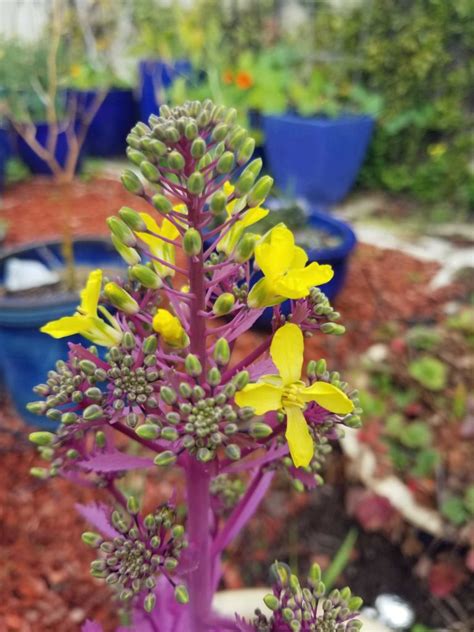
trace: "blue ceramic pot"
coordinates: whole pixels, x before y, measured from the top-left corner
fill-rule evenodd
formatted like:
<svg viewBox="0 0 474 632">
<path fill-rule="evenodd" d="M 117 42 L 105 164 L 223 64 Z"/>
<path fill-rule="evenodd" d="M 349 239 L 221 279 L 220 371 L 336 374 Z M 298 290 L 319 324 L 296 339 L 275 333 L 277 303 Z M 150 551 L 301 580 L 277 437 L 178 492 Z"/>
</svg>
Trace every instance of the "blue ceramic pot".
<svg viewBox="0 0 474 632">
<path fill-rule="evenodd" d="M 263 120 L 265 139 L 265 153 L 270 171 L 274 177 L 277 185 L 282 191 L 292 197 L 301 197 L 322 208 L 329 206 L 342 200 L 349 191 L 355 180 L 362 164 L 374 128 L 374 119 L 364 115 L 346 115 L 335 118 L 316 117 L 312 118 L 304 118 L 294 114 L 284 115 L 264 115 Z"/>
<path fill-rule="evenodd" d="M 45 426 L 49 424 L 40 417 L 31 414 L 25 409 L 26 403 L 39 398 L 31 391 L 34 386 L 45 381 L 48 371 L 54 367 L 56 360 L 67 357 L 68 345 L 72 338 L 57 340 L 39 331 L 40 327 L 50 320 L 73 314 L 79 302 L 78 294 L 65 292 L 56 294 L 45 292 L 43 296 L 17 297 L 10 295 L 0 297 L 0 370 L 3 382 L 17 411 L 28 424 Z M 76 264 L 91 267 L 124 267 L 124 263 L 109 241 L 101 238 L 81 238 L 74 242 L 74 252 Z M 9 257 L 41 261 L 50 268 L 53 261 L 57 266 L 62 267 L 61 242 L 52 240 L 10 250 L 0 257 L 0 283 L 3 283 L 6 262 Z M 55 423 L 50 422 L 48 427 L 54 427 Z M 82 341 L 78 336 L 76 342 Z"/>
<path fill-rule="evenodd" d="M 346 223 L 319 211 L 310 208 L 310 215 L 308 219 L 308 228 L 321 231 L 338 240 L 338 245 L 331 247 L 323 247 L 305 248 L 308 255 L 308 263 L 315 261 L 321 264 L 328 264 L 333 267 L 334 275 L 331 281 L 319 287 L 325 293 L 329 300 L 333 301 L 342 289 L 346 279 L 348 265 L 350 257 L 357 243 L 356 237 L 351 227 Z M 271 321 L 273 313 L 273 308 L 267 308 L 257 322 L 255 326 L 267 329 L 271 327 Z M 280 308 L 284 314 L 288 314 L 290 310 L 290 301 L 285 301 Z M 253 277 L 253 284 L 262 276 L 260 272 Z"/>
<path fill-rule="evenodd" d="M 20 134 L 16 133 L 15 140 L 19 156 L 33 174 L 42 175 L 52 175 L 52 171 L 46 162 L 33 151 Z M 69 149 L 69 142 L 66 131 L 68 123 L 61 122 L 54 154 L 57 162 L 62 168 L 65 166 Z M 36 133 L 35 137 L 39 144 L 46 148 L 50 130 L 50 125 L 46 122 L 39 122 L 35 124 Z M 81 156 L 76 166 L 76 171 L 80 170 Z"/>
<path fill-rule="evenodd" d="M 90 125 L 84 145 L 84 152 L 92 156 L 105 157 L 123 155 L 126 148 L 126 137 L 137 120 L 133 90 L 122 88 L 111 88 L 98 109 Z M 77 111 L 79 119 L 89 110 L 98 94 L 99 90 L 90 90 L 86 91 L 69 89 L 67 95 L 68 101 L 75 99 L 77 103 Z"/>
<path fill-rule="evenodd" d="M 146 122 L 151 114 L 158 114 L 160 102 L 159 101 L 159 94 L 161 90 L 170 87 L 175 78 L 182 76 L 188 76 L 191 72 L 191 63 L 187 60 L 179 60 L 169 63 L 156 59 L 148 59 L 139 61 L 139 111 L 141 120 Z"/>
</svg>

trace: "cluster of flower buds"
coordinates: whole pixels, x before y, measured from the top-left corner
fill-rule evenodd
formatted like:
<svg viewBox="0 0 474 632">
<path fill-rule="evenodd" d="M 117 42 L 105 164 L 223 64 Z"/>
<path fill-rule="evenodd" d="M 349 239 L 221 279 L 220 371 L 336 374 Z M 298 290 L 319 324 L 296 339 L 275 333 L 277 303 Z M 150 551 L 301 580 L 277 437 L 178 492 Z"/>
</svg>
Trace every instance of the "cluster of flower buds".
<svg viewBox="0 0 474 632">
<path fill-rule="evenodd" d="M 91 563 L 91 573 L 94 577 L 105 579 L 106 583 L 112 587 L 121 601 L 128 604 L 137 599 L 143 600 L 143 606 L 146 612 L 152 612 L 156 602 L 155 589 L 158 575 L 164 575 L 175 588 L 175 598 L 181 604 L 187 603 L 188 599 L 186 587 L 182 584 L 176 584 L 172 578 L 179 568 L 179 562 L 182 550 L 187 546 L 182 525 L 176 523 L 176 516 L 174 508 L 168 505 L 162 505 L 154 512 L 140 519 L 138 501 L 133 497 L 129 497 L 126 512 L 115 510 L 111 516 L 111 524 L 117 533 L 113 539 L 107 539 L 94 532 L 84 532 L 82 538 L 85 543 L 97 549 L 100 556 Z"/>
<path fill-rule="evenodd" d="M 313 564 L 309 572 L 306 586 L 302 588 L 296 575 L 292 574 L 288 566 L 282 563 L 276 562 L 271 566 L 271 574 L 273 578 L 273 592 L 264 597 L 264 604 L 273 612 L 269 618 L 260 611 L 256 611 L 256 618 L 252 623 L 254 632 L 358 632 L 362 626 L 362 622 L 357 619 L 358 612 L 362 604 L 362 599 L 352 595 L 348 587 L 341 590 L 334 589 L 325 597 L 325 585 L 321 580 L 321 572 L 318 564 Z"/>
<path fill-rule="evenodd" d="M 238 476 L 232 477 L 226 474 L 221 474 L 211 481 L 211 493 L 215 500 L 214 504 L 217 512 L 222 512 L 233 508 L 241 498 L 245 491 L 245 482 Z"/>
</svg>

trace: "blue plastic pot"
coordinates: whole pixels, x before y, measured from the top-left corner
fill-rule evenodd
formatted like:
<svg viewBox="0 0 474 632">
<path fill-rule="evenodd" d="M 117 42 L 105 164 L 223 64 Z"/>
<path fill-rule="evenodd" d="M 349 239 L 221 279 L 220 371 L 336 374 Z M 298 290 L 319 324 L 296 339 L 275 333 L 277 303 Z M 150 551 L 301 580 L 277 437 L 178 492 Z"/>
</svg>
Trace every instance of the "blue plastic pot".
<svg viewBox="0 0 474 632">
<path fill-rule="evenodd" d="M 123 155 L 126 148 L 126 137 L 136 121 L 136 108 L 132 89 L 120 88 L 111 88 L 98 109 L 90 125 L 84 146 L 85 153 L 92 156 L 105 157 Z M 97 90 L 82 91 L 70 89 L 67 95 L 68 101 L 74 98 L 77 102 L 77 110 L 79 119 L 91 108 L 98 93 Z"/>
<path fill-rule="evenodd" d="M 37 416 L 31 414 L 25 409 L 26 403 L 38 398 L 31 390 L 36 385 L 45 381 L 48 371 L 53 368 L 57 360 L 67 357 L 68 345 L 72 338 L 57 340 L 40 332 L 39 328 L 50 320 L 73 314 L 79 302 L 78 293 L 63 293 L 52 295 L 45 291 L 45 296 L 26 297 L 0 296 L 0 369 L 3 382 L 17 411 L 28 424 L 54 427 L 55 423 L 50 423 Z M 124 263 L 108 240 L 100 238 L 81 238 L 74 242 L 75 263 L 93 267 L 123 267 Z M 3 283 L 6 262 L 9 257 L 38 260 L 50 267 L 62 267 L 61 242 L 51 241 L 34 244 L 8 251 L 0 259 L 0 283 Z M 76 342 L 82 341 L 78 335 Z"/>
<path fill-rule="evenodd" d="M 362 164 L 374 128 L 374 119 L 365 115 L 346 115 L 335 118 L 316 117 L 312 118 L 303 118 L 294 114 L 264 116 L 265 152 L 270 170 L 279 188 L 291 196 L 304 198 L 314 205 L 324 208 L 342 200 L 349 191 L 355 180 Z"/>
<path fill-rule="evenodd" d="M 321 230 L 330 235 L 336 237 L 340 240 L 340 244 L 332 248 L 322 248 L 306 249 L 308 256 L 308 263 L 315 261 L 321 264 L 328 264 L 333 267 L 334 275 L 330 282 L 320 286 L 321 291 L 325 293 L 329 300 L 333 301 L 342 289 L 346 279 L 348 265 L 351 254 L 356 246 L 357 240 L 353 230 L 347 223 L 314 209 L 310 209 L 311 214 L 308 219 L 308 228 Z M 267 308 L 257 322 L 255 326 L 267 329 L 271 327 L 271 321 L 273 313 L 273 308 Z M 290 310 L 290 301 L 285 301 L 281 306 L 282 313 L 288 314 Z M 253 284 L 262 276 L 260 272 L 253 277 Z"/>
<path fill-rule="evenodd" d="M 16 143 L 19 156 L 33 174 L 42 175 L 52 175 L 52 171 L 46 162 L 33 151 L 20 134 L 16 133 Z M 69 143 L 66 131 L 68 125 L 65 121 L 60 124 L 60 130 L 58 134 L 55 150 L 55 158 L 59 165 L 63 168 L 66 163 L 69 147 Z M 47 122 L 40 122 L 35 123 L 36 133 L 36 140 L 44 147 L 46 146 L 49 134 L 50 126 Z M 80 157 L 76 166 L 76 171 L 79 171 L 81 161 Z"/>
<path fill-rule="evenodd" d="M 191 72 L 191 63 L 187 60 L 179 60 L 169 63 L 156 59 L 148 59 L 139 61 L 139 105 L 140 119 L 146 122 L 151 114 L 158 114 L 160 102 L 159 101 L 159 95 L 160 91 L 170 87 L 175 78 L 182 76 L 188 76 Z"/>
</svg>

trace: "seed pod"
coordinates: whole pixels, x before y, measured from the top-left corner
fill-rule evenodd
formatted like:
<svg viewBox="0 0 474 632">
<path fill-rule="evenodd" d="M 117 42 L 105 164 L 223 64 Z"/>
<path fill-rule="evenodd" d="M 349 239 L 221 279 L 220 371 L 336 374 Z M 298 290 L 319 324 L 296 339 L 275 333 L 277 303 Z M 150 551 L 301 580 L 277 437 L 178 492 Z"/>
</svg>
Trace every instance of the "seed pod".
<svg viewBox="0 0 474 632">
<path fill-rule="evenodd" d="M 172 150 L 168 156 L 168 161 L 167 159 L 168 167 L 177 171 L 181 171 L 185 165 L 185 160 L 181 153 L 176 150 Z"/>
<path fill-rule="evenodd" d="M 127 156 L 130 161 L 137 166 L 140 166 L 141 162 L 145 160 L 146 158 L 144 154 L 136 149 L 129 147 L 126 150 L 126 152 Z"/>
<path fill-rule="evenodd" d="M 195 195 L 199 195 L 204 191 L 205 181 L 203 175 L 197 171 L 190 175 L 187 181 L 187 184 L 189 192 Z"/>
<path fill-rule="evenodd" d="M 207 146 L 205 140 L 200 137 L 194 140 L 191 146 L 191 153 L 192 157 L 196 159 L 200 159 L 206 152 Z"/>
<path fill-rule="evenodd" d="M 202 240 L 199 231 L 194 228 L 189 228 L 184 235 L 182 243 L 184 252 L 190 257 L 198 255 L 202 249 Z"/>
<path fill-rule="evenodd" d="M 217 215 L 224 211 L 227 201 L 227 197 L 223 191 L 219 189 L 212 197 L 209 206 L 212 213 Z"/>
<path fill-rule="evenodd" d="M 121 219 L 131 230 L 136 231 L 146 231 L 146 225 L 142 219 L 139 213 L 132 209 L 128 207 L 123 206 L 119 211 L 119 215 Z M 122 238 L 121 241 L 125 241 Z"/>
<path fill-rule="evenodd" d="M 265 200 L 271 189 L 273 185 L 273 179 L 269 176 L 264 176 L 258 180 L 251 190 L 248 196 L 247 200 L 249 206 L 254 207 L 258 206 Z"/>
<path fill-rule="evenodd" d="M 177 460 L 177 456 L 170 450 L 167 450 L 157 455 L 154 459 L 154 463 L 159 466 L 164 467 L 169 465 L 173 465 Z"/>
<path fill-rule="evenodd" d="M 36 431 L 38 432 L 33 432 L 29 434 L 29 440 L 33 443 L 39 446 L 48 446 L 52 444 L 55 438 L 55 434 L 50 432 L 42 431 Z"/>
<path fill-rule="evenodd" d="M 228 292 L 224 292 L 216 300 L 213 306 L 213 313 L 218 316 L 222 316 L 229 313 L 233 307 L 235 303 L 235 299 L 234 295 Z"/>
<path fill-rule="evenodd" d="M 161 288 L 163 284 L 161 278 L 148 266 L 140 264 L 131 267 L 130 272 L 131 276 L 145 287 L 151 289 L 157 289 Z"/>
<path fill-rule="evenodd" d="M 141 260 L 139 253 L 133 248 L 126 246 L 113 234 L 111 236 L 111 240 L 115 248 L 120 255 L 128 265 L 134 265 L 140 262 Z"/>
<path fill-rule="evenodd" d="M 228 341 L 224 338 L 219 338 L 216 342 L 213 355 L 214 359 L 218 365 L 223 366 L 227 365 L 230 359 L 230 349 Z"/>
<path fill-rule="evenodd" d="M 199 376 L 202 372 L 202 367 L 201 363 L 199 359 L 196 355 L 192 354 L 188 354 L 185 360 L 185 370 L 187 374 L 194 377 Z"/>
<path fill-rule="evenodd" d="M 144 439 L 153 440 L 157 438 L 159 434 L 159 429 L 156 425 L 152 424 L 145 424 L 138 426 L 135 431 L 138 436 Z"/>
<path fill-rule="evenodd" d="M 223 174 L 228 173 L 233 169 L 235 162 L 234 155 L 232 152 L 228 151 L 224 153 L 219 159 L 216 166 L 216 170 L 219 174 Z"/>
<path fill-rule="evenodd" d="M 104 288 L 104 294 L 111 303 L 117 308 L 127 314 L 132 315 L 138 313 L 140 308 L 136 300 L 125 290 L 114 282 L 108 282 Z"/>
<path fill-rule="evenodd" d="M 109 228 L 116 237 L 124 244 L 129 247 L 132 247 L 136 245 L 136 240 L 135 236 L 125 222 L 118 218 L 114 216 L 109 216 L 106 221 Z"/>
<path fill-rule="evenodd" d="M 140 163 L 140 170 L 144 176 L 147 180 L 153 183 L 159 182 L 161 176 L 159 171 L 155 165 L 145 159 L 144 161 Z"/>
<path fill-rule="evenodd" d="M 140 196 L 144 194 L 144 188 L 142 183 L 136 174 L 132 170 L 127 169 L 122 173 L 121 177 L 121 181 L 124 186 L 128 191 L 132 193 Z"/>
</svg>

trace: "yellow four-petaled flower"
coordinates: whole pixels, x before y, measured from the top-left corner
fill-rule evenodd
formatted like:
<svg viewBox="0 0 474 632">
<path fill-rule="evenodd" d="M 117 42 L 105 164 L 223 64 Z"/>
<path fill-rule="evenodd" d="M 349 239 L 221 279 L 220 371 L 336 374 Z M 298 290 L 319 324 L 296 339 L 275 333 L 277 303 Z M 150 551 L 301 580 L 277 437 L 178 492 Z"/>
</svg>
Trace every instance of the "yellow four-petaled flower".
<svg viewBox="0 0 474 632">
<path fill-rule="evenodd" d="M 285 324 L 274 335 L 270 349 L 270 354 L 279 374 L 262 376 L 257 382 L 248 384 L 245 388 L 235 394 L 235 401 L 239 407 L 252 407 L 257 415 L 262 415 L 270 411 L 283 410 L 286 415 L 286 434 L 291 456 L 296 467 L 305 467 L 309 465 L 314 453 L 313 441 L 303 412 L 308 402 L 316 402 L 323 408 L 335 414 L 345 415 L 351 412 L 355 406 L 346 394 L 334 385 L 322 381 L 306 386 L 301 377 L 304 349 L 304 340 L 302 332 L 296 324 Z"/>
</svg>

